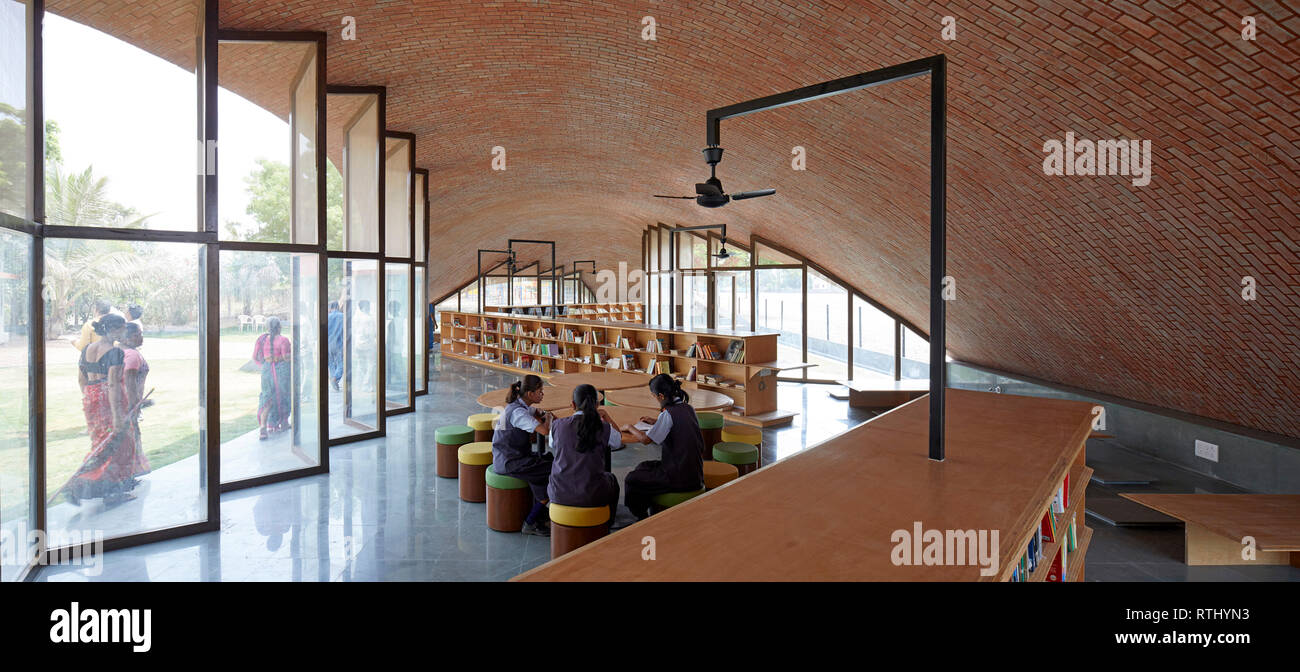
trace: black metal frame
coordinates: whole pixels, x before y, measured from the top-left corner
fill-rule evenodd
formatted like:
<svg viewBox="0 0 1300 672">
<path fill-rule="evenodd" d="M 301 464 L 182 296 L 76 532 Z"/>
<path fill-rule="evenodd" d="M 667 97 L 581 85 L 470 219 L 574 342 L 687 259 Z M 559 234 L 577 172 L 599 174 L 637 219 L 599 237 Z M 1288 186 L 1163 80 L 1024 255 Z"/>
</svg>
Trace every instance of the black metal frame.
<svg viewBox="0 0 1300 672">
<path fill-rule="evenodd" d="M 219 241 L 209 275 L 219 279 L 219 252 L 242 251 L 273 253 L 308 253 L 317 255 L 317 344 L 327 344 L 327 265 L 326 150 L 326 34 L 321 32 L 236 31 L 218 29 L 211 37 L 214 55 L 218 53 L 221 42 L 298 42 L 315 44 L 315 113 L 316 213 L 316 243 L 293 242 L 296 205 L 291 198 L 290 243 L 261 243 L 241 241 Z M 223 483 L 219 491 L 227 492 L 329 472 L 328 427 L 329 396 L 326 382 L 328 375 L 328 358 L 324 352 L 318 352 L 315 380 L 317 401 L 318 465 Z M 217 353 L 219 359 L 219 292 L 210 297 L 213 308 L 209 311 L 211 320 L 204 332 L 210 340 L 218 343 Z M 215 101 L 220 80 L 219 65 L 212 72 L 205 94 Z M 218 402 L 210 405 L 209 430 L 220 427 Z M 294 109 L 296 88 L 304 73 L 300 72 L 290 87 L 290 110 Z M 296 136 L 291 125 L 291 161 L 297 161 Z M 210 171 L 215 189 L 220 179 L 219 171 Z M 296 193 L 296 180 L 290 180 L 291 197 Z M 295 333 L 295 348 L 298 341 L 296 322 L 291 328 Z M 296 311 L 298 297 L 295 290 L 292 301 Z M 213 199 L 210 211 L 215 211 L 217 202 Z M 295 435 L 298 415 L 294 414 Z M 214 107 L 214 117 L 220 112 Z"/>
<path fill-rule="evenodd" d="M 366 252 L 346 250 L 326 250 L 327 259 L 340 259 L 346 261 L 376 261 L 376 304 L 386 299 L 384 256 L 386 242 L 385 221 L 386 202 L 385 180 L 386 174 L 385 165 L 386 87 L 367 85 L 340 85 L 330 84 L 325 87 L 327 95 L 371 95 L 376 97 L 377 113 L 378 160 L 377 167 L 377 219 L 378 235 L 375 252 Z M 370 430 L 335 438 L 328 438 L 327 445 L 331 447 L 382 437 L 386 435 L 386 422 L 385 403 L 382 386 L 376 383 L 376 427 Z M 379 328 L 376 322 L 376 380 L 386 369 L 386 330 Z M 340 166 L 345 178 L 344 190 L 346 199 L 348 175 L 345 166 Z M 347 248 L 346 235 L 342 245 Z M 376 305 L 376 313 L 381 306 Z"/>
<path fill-rule="evenodd" d="M 688 232 L 721 229 L 723 238 L 726 238 L 726 224 L 712 224 L 686 227 L 676 227 L 669 229 L 670 262 L 669 277 L 669 290 L 672 302 L 669 319 L 668 329 L 675 329 L 677 324 L 677 314 L 682 305 L 678 293 L 682 288 L 677 286 L 678 260 L 680 255 L 677 245 L 677 235 L 682 232 Z M 708 310 L 707 322 L 713 324 L 712 311 Z M 708 238 L 705 238 L 707 256 Z M 706 258 L 706 269 L 709 263 Z"/>
<path fill-rule="evenodd" d="M 719 147 L 720 124 L 722 120 L 773 109 L 865 88 L 925 75 L 931 75 L 930 98 L 931 143 L 930 234 L 930 387 L 929 458 L 938 461 L 944 460 L 945 427 L 946 347 L 945 302 L 942 297 L 943 279 L 946 274 L 946 56 L 939 54 L 933 56 L 714 109 L 708 111 L 706 119 L 706 143 L 708 147 Z"/>
<path fill-rule="evenodd" d="M 478 313 L 483 313 L 485 305 L 484 300 L 484 281 L 485 273 L 482 267 L 482 254 L 486 252 L 493 253 L 508 254 L 507 259 L 494 265 L 494 266 L 486 272 L 490 272 L 504 263 L 510 263 L 512 267 L 515 257 L 513 250 L 489 249 L 477 249 L 477 268 L 476 281 L 478 285 L 478 305 L 476 308 Z"/>
<path fill-rule="evenodd" d="M 552 273 L 552 297 L 551 312 L 552 316 L 556 316 L 558 312 L 558 307 L 562 302 L 556 295 L 559 285 L 558 279 L 554 272 L 556 265 L 556 245 L 555 241 L 520 239 L 509 239 L 507 248 L 513 254 L 513 248 L 515 243 L 549 245 L 551 249 L 551 261 L 550 266 Z M 513 289 L 513 281 L 511 281 L 511 289 Z M 539 300 L 540 298 L 540 287 L 539 289 Z"/>
<path fill-rule="evenodd" d="M 414 175 L 422 178 L 422 189 L 416 186 L 416 193 L 422 204 L 422 217 L 420 226 L 415 227 L 417 233 L 423 232 L 423 236 L 416 235 L 415 239 L 413 279 L 415 274 L 415 269 L 419 269 L 423 277 L 421 308 L 425 317 L 417 327 L 419 336 L 425 343 L 422 356 L 417 365 L 422 367 L 421 384 L 414 389 L 413 396 L 428 395 L 429 365 L 430 349 L 433 344 L 429 337 L 427 323 L 429 316 L 433 314 L 428 299 L 428 278 L 429 222 L 428 181 L 429 173 L 427 169 L 415 168 Z M 416 154 L 412 145 L 412 158 Z M 422 237 L 423 245 L 419 244 Z M 414 293 L 412 299 L 414 306 Z"/>
<path fill-rule="evenodd" d="M 408 141 L 407 231 L 409 257 L 388 256 L 386 248 L 382 248 L 384 255 L 381 272 L 386 276 L 388 263 L 406 265 L 408 309 L 408 333 L 405 341 L 407 345 L 407 391 L 405 404 L 388 408 L 386 379 L 387 375 L 386 358 L 384 372 L 385 377 L 384 416 L 391 416 L 413 412 L 415 408 L 414 363 L 414 316 L 413 312 L 414 296 L 414 262 L 417 257 L 415 247 L 415 165 L 416 137 L 414 133 L 385 130 L 380 172 L 387 174 L 387 138 Z M 385 315 L 387 314 L 387 296 L 383 295 Z M 386 214 L 387 208 L 385 203 L 382 209 Z"/>
</svg>

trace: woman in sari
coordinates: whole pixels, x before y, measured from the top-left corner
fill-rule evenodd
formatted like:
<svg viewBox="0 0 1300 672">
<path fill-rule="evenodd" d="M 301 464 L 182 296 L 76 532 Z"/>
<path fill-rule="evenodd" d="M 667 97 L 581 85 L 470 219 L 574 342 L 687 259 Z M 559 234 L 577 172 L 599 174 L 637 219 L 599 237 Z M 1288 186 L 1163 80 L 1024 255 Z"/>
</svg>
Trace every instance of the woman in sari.
<svg viewBox="0 0 1300 672">
<path fill-rule="evenodd" d="M 133 498 L 129 493 L 138 483 L 134 476 L 140 474 L 135 433 L 132 429 L 136 408 L 132 408 L 123 390 L 124 351 L 114 344 L 125 336 L 125 318 L 107 313 L 94 323 L 92 332 L 99 336 L 83 350 L 78 365 L 78 381 L 83 394 L 83 409 L 91 442 L 91 451 L 63 489 L 74 504 L 79 504 L 82 499 L 103 498 L 107 507 Z"/>
<path fill-rule="evenodd" d="M 289 428 L 290 400 L 290 361 L 292 353 L 290 339 L 281 335 L 281 322 L 277 317 L 270 317 L 267 322 L 267 332 L 259 336 L 255 344 L 253 360 L 262 365 L 261 391 L 258 411 L 259 439 L 268 439 L 268 431 L 282 431 Z"/>
<path fill-rule="evenodd" d="M 144 398 L 149 366 L 139 351 L 143 343 L 142 329 L 138 322 L 128 321 L 125 326 L 125 334 L 119 345 L 123 351 L 123 370 L 122 381 L 123 393 L 127 408 L 147 408 L 153 404 L 153 400 Z M 139 410 L 127 422 L 134 436 L 135 456 L 135 477 L 151 472 L 151 468 L 144 452 L 139 423 Z M 132 307 L 133 314 L 138 307 Z"/>
</svg>

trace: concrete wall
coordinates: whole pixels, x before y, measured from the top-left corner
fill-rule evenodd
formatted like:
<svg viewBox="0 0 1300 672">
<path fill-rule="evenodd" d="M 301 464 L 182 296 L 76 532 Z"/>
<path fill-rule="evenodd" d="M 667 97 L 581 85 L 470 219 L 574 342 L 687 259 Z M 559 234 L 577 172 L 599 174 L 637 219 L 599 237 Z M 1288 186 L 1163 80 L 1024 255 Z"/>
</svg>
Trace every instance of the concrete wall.
<svg viewBox="0 0 1300 672">
<path fill-rule="evenodd" d="M 986 391 L 999 385 L 1002 393 L 1088 401 L 1105 407 L 1105 433 L 1114 435 L 1118 441 L 1131 448 L 1258 493 L 1283 494 L 1300 494 L 1300 441 L 1163 409 L 1149 407 L 1103 395 L 1017 378 L 985 368 L 958 362 L 950 362 L 948 387 Z M 1218 463 L 1194 455 L 1194 443 L 1197 439 L 1218 445 Z"/>
</svg>

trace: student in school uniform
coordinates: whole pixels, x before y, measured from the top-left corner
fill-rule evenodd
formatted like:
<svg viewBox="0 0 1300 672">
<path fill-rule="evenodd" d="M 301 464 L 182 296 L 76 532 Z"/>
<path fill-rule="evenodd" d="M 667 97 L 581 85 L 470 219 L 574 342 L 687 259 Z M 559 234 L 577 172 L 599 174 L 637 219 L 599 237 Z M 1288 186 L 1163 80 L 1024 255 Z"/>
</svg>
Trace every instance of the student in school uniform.
<svg viewBox="0 0 1300 672">
<path fill-rule="evenodd" d="M 542 412 L 531 407 L 544 399 L 543 382 L 540 377 L 529 374 L 522 380 L 512 384 L 507 397 L 507 403 L 494 430 L 492 445 L 493 469 L 495 473 L 520 479 L 529 483 L 535 501 L 521 529 L 521 533 L 549 537 L 549 523 L 543 518 L 548 498 L 547 488 L 552 466 L 553 455 L 548 453 L 536 454 L 532 451 L 532 434 L 549 435 L 553 418 L 552 414 Z"/>
<path fill-rule="evenodd" d="M 671 492 L 695 491 L 703 487 L 702 460 L 701 453 L 704 442 L 694 409 L 688 404 L 689 398 L 680 383 L 667 374 L 658 374 L 649 381 L 650 390 L 660 405 L 661 410 L 657 418 L 643 417 L 642 422 L 654 424 L 646 433 L 631 425 L 622 428 L 643 444 L 658 443 L 662 448 L 661 459 L 641 462 L 625 479 L 625 504 L 638 520 L 648 517 L 653 495 Z"/>
<path fill-rule="evenodd" d="M 597 405 L 597 390 L 592 385 L 582 384 L 573 391 L 572 406 L 576 411 L 572 416 L 555 420 L 550 435 L 554 458 L 551 468 L 548 490 L 550 501 L 567 506 L 591 507 L 609 505 L 612 524 L 617 511 L 620 489 L 617 479 L 610 471 L 610 452 L 621 446 L 621 435 L 605 411 Z"/>
</svg>

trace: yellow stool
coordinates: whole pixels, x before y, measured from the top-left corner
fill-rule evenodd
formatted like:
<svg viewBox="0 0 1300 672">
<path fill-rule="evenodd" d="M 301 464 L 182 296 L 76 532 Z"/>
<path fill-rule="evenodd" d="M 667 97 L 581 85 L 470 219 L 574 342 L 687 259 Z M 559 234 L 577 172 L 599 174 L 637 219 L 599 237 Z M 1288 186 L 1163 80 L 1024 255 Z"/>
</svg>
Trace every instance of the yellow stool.
<svg viewBox="0 0 1300 672">
<path fill-rule="evenodd" d="M 479 413 L 468 416 L 466 424 L 474 430 L 474 442 L 491 442 L 493 438 L 493 431 L 497 420 L 499 416 L 495 413 Z"/>
<path fill-rule="evenodd" d="M 744 425 L 733 424 L 724 427 L 721 433 L 722 438 L 721 442 L 740 443 L 748 444 L 758 448 L 758 460 L 755 464 L 755 468 L 761 467 L 762 441 L 762 431 L 760 428 Z"/>
<path fill-rule="evenodd" d="M 459 466 L 459 495 L 463 502 L 486 502 L 486 470 L 492 463 L 492 444 L 488 442 L 473 442 L 461 446 L 457 451 Z"/>
<path fill-rule="evenodd" d="M 551 557 L 554 559 L 594 541 L 608 534 L 609 525 L 612 521 L 612 514 L 609 506 L 587 507 L 578 507 L 562 505 L 553 502 L 547 507 L 551 523 L 550 537 L 551 541 Z"/>
<path fill-rule="evenodd" d="M 739 471 L 736 466 L 728 463 L 711 460 L 703 463 L 703 478 L 706 490 L 712 490 L 722 485 L 739 477 Z"/>
</svg>

